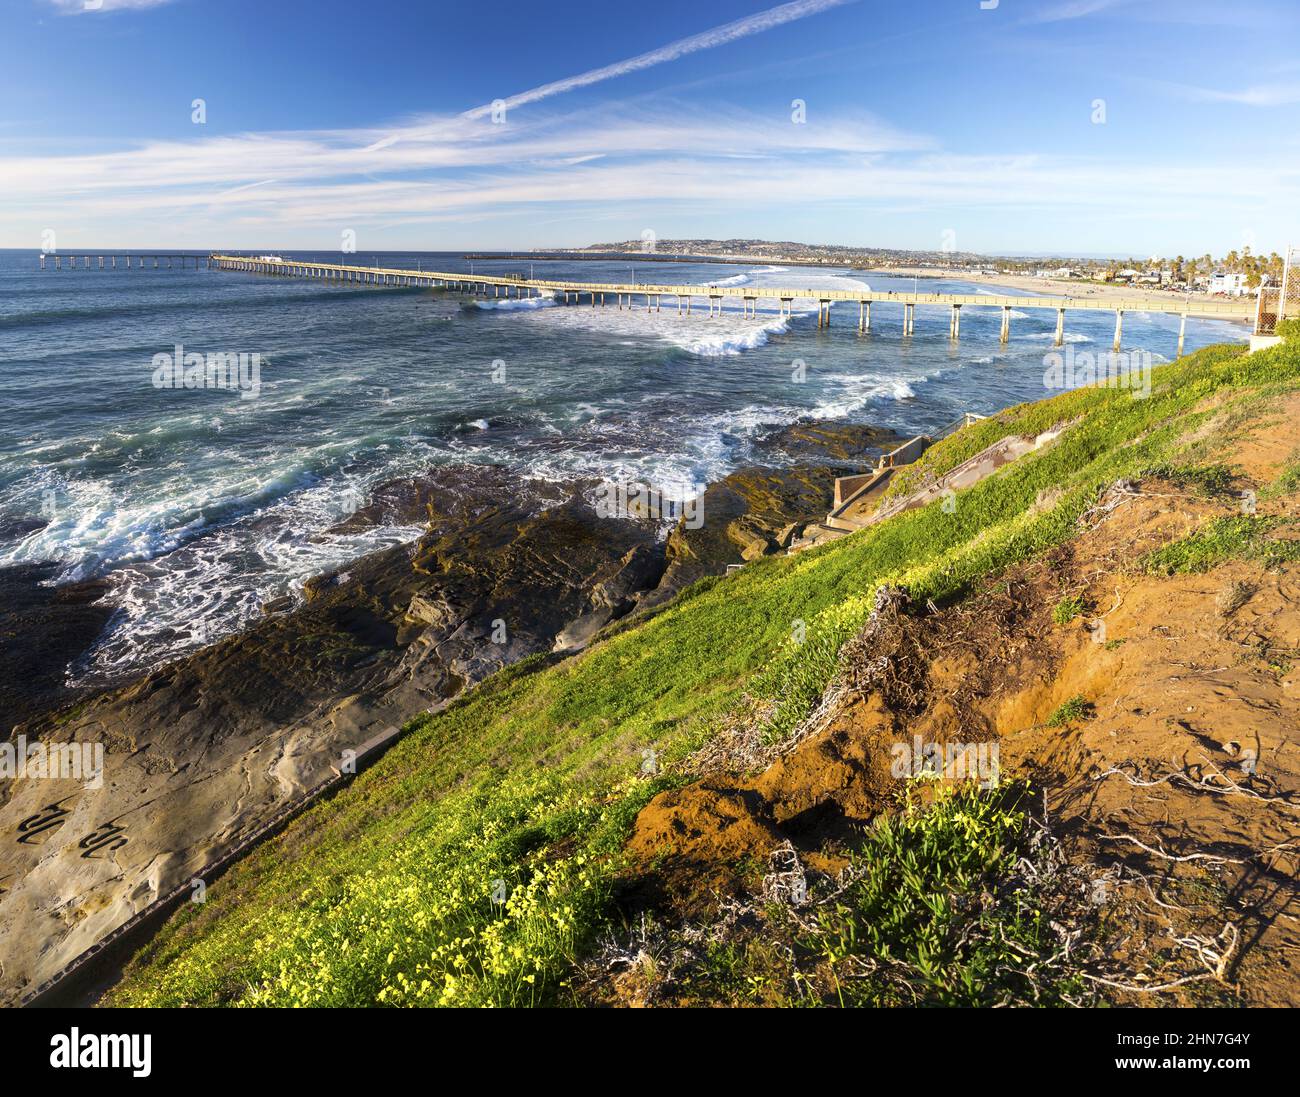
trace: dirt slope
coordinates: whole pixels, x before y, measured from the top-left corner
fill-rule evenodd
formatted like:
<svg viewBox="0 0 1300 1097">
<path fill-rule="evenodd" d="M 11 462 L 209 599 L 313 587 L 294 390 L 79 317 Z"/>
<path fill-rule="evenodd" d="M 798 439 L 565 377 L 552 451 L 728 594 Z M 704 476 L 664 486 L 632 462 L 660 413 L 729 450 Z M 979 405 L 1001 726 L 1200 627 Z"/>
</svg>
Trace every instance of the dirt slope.
<svg viewBox="0 0 1300 1097">
<path fill-rule="evenodd" d="M 1134 1004 L 1240 1001 L 1251 1005 L 1300 1005 L 1300 567 L 1234 559 L 1199 574 L 1156 575 L 1139 565 L 1147 555 L 1213 520 L 1243 513 L 1243 496 L 1275 480 L 1297 445 L 1294 396 L 1220 455 L 1238 478 L 1215 495 L 1165 480 L 1114 485 L 1081 522 L 1078 535 L 1051 555 L 1017 568 L 949 608 L 889 604 L 846 651 L 840 680 L 801 739 L 784 749 L 756 742 L 751 729 L 738 727 L 724 751 L 698 759 L 707 776 L 683 788 L 660 794 L 640 814 L 629 847 L 626 903 L 630 916 L 649 915 L 681 927 L 725 914 L 729 903 L 752 895 L 775 847 L 788 840 L 810 872 L 832 876 L 845 864 L 844 852 L 860 829 L 891 804 L 900 783 L 890 770 L 898 743 L 997 744 L 1002 778 L 1029 778 L 1044 791 L 1044 812 L 1072 860 L 1093 880 L 1092 900 L 1106 926 L 1110 967 L 1129 976 L 1095 983 L 1111 999 Z M 597 983 L 594 997 L 626 1003 L 684 1000 L 641 972 Z M 1300 518 L 1294 495 L 1244 496 L 1261 516 Z M 1058 611 L 1063 600 L 1079 599 L 1077 616 Z M 1295 537 L 1284 523 L 1273 536 Z"/>
</svg>

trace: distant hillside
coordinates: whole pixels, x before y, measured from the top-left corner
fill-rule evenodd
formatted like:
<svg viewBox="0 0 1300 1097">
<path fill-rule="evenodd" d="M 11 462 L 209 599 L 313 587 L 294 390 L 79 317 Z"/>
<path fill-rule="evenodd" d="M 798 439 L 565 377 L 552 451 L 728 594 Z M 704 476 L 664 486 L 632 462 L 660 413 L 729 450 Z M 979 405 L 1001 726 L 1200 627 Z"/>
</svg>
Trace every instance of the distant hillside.
<svg viewBox="0 0 1300 1097">
<path fill-rule="evenodd" d="M 981 257 L 974 253 L 936 250 L 932 251 L 907 250 L 752 239 L 680 239 L 633 240 L 589 245 L 579 251 L 620 253 L 649 253 L 734 258 L 744 257 L 759 260 L 782 259 L 787 261 L 818 262 L 843 264 L 862 259 L 875 261 L 910 262 L 939 259 L 956 264 L 978 262 Z"/>
</svg>

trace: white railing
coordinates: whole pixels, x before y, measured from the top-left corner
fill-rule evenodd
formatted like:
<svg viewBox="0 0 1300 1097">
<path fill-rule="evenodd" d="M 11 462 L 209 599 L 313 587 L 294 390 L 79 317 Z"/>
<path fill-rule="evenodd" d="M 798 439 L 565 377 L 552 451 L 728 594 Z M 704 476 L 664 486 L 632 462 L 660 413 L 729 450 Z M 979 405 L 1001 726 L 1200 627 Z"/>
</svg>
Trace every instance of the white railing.
<svg viewBox="0 0 1300 1097">
<path fill-rule="evenodd" d="M 958 430 L 987 418 L 987 416 L 971 412 L 965 412 L 961 418 L 950 423 L 933 436 L 933 440 L 937 441 L 948 436 Z"/>
</svg>

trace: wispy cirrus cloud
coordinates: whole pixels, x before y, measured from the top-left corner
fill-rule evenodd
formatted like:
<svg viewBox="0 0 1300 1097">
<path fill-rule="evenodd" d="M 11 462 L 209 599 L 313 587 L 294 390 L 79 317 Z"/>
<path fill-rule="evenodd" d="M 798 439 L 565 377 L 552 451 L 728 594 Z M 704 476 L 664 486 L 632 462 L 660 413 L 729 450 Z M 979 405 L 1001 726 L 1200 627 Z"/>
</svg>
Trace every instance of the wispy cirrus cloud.
<svg viewBox="0 0 1300 1097">
<path fill-rule="evenodd" d="M 393 132 L 402 140 L 376 141 L 376 130 L 252 134 L 187 142 L 155 142 L 124 152 L 80 156 L 11 158 L 0 162 L 0 189 L 8 199 L 0 213 L 0 235 L 20 243 L 55 225 L 66 239 L 103 239 L 91 226 L 182 226 L 201 241 L 312 239 L 325 246 L 344 228 L 366 228 L 373 236 L 394 226 L 451 226 L 520 216 L 533 226 L 541 213 L 579 211 L 589 224 L 617 211 L 663 209 L 726 213 L 739 207 L 797 210 L 842 208 L 846 228 L 891 209 L 932 210 L 947 223 L 958 211 L 1095 210 L 1098 217 L 1194 218 L 1207 202 L 1220 206 L 1225 193 L 1239 206 L 1259 205 L 1284 192 L 1290 167 L 1273 158 L 1249 165 L 1189 157 L 1179 163 L 1015 155 L 976 155 L 945 152 L 924 136 L 899 131 L 867 115 L 840 115 L 797 126 L 781 117 L 731 110 L 695 111 L 674 101 L 630 109 L 623 103 L 584 112 L 579 122 L 563 114 L 529 112 L 502 126 L 459 116 L 419 119 Z"/>
<path fill-rule="evenodd" d="M 1271 107 L 1291 105 L 1300 103 L 1300 83 L 1254 85 L 1237 90 L 1225 90 L 1184 85 L 1175 85 L 1176 89 L 1187 98 L 1195 101 L 1228 103 L 1256 107 Z"/>
<path fill-rule="evenodd" d="M 9 200 L 49 201 L 53 195 L 75 198 L 131 190 L 145 190 L 165 202 L 169 194 L 188 188 L 231 188 L 270 179 L 316 185 L 347 177 L 483 171 L 512 172 L 547 166 L 562 169 L 599 158 L 644 161 L 663 156 L 693 156 L 702 163 L 717 159 L 780 158 L 821 154 L 867 156 L 933 148 L 930 138 L 896 129 L 867 114 L 842 115 L 795 127 L 784 114 L 774 117 L 737 110 L 712 109 L 706 113 L 674 102 L 632 110 L 619 103 L 585 112 L 579 125 L 566 115 L 537 115 L 500 125 L 458 117 L 424 118 L 391 130 L 380 140 L 378 130 L 315 131 L 230 135 L 189 142 L 154 141 L 116 152 L 66 156 L 9 156 L 0 161 L 0 185 Z"/>
<path fill-rule="evenodd" d="M 63 14 L 80 14 L 142 9 L 156 7 L 173 2 L 173 0 L 47 0 L 45 1 Z"/>
<path fill-rule="evenodd" d="M 1032 23 L 1052 23 L 1084 18 L 1126 5 L 1133 0 L 1066 0 L 1066 2 L 1054 4 L 1031 13 L 1027 17 L 1026 21 Z"/>
<path fill-rule="evenodd" d="M 1220 0 L 1062 0 L 1026 13 L 1022 21 L 1027 25 L 1060 23 L 1097 17 L 1116 17 L 1132 22 L 1173 26 L 1182 25 L 1259 27 L 1268 25 L 1269 14 L 1246 3 L 1225 4 Z"/>
</svg>

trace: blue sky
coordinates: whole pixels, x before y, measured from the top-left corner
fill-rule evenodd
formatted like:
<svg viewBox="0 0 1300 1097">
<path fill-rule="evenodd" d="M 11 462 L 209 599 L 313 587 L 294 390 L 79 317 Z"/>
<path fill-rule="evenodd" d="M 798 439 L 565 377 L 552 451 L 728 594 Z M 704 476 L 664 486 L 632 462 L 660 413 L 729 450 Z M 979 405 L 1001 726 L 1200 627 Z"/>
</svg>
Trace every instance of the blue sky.
<svg viewBox="0 0 1300 1097">
<path fill-rule="evenodd" d="M 0 18 L 0 246 L 37 248 L 48 229 L 61 247 L 337 248 L 350 231 L 360 250 L 556 247 L 642 237 L 741 236 L 919 249 L 1160 255 L 1279 250 L 1300 237 L 1300 7 L 1291 0 L 995 0 L 888 3 L 865 0 L 629 4 L 572 0 L 564 5 L 366 0 L 99 0 L 6 0 Z"/>
</svg>

